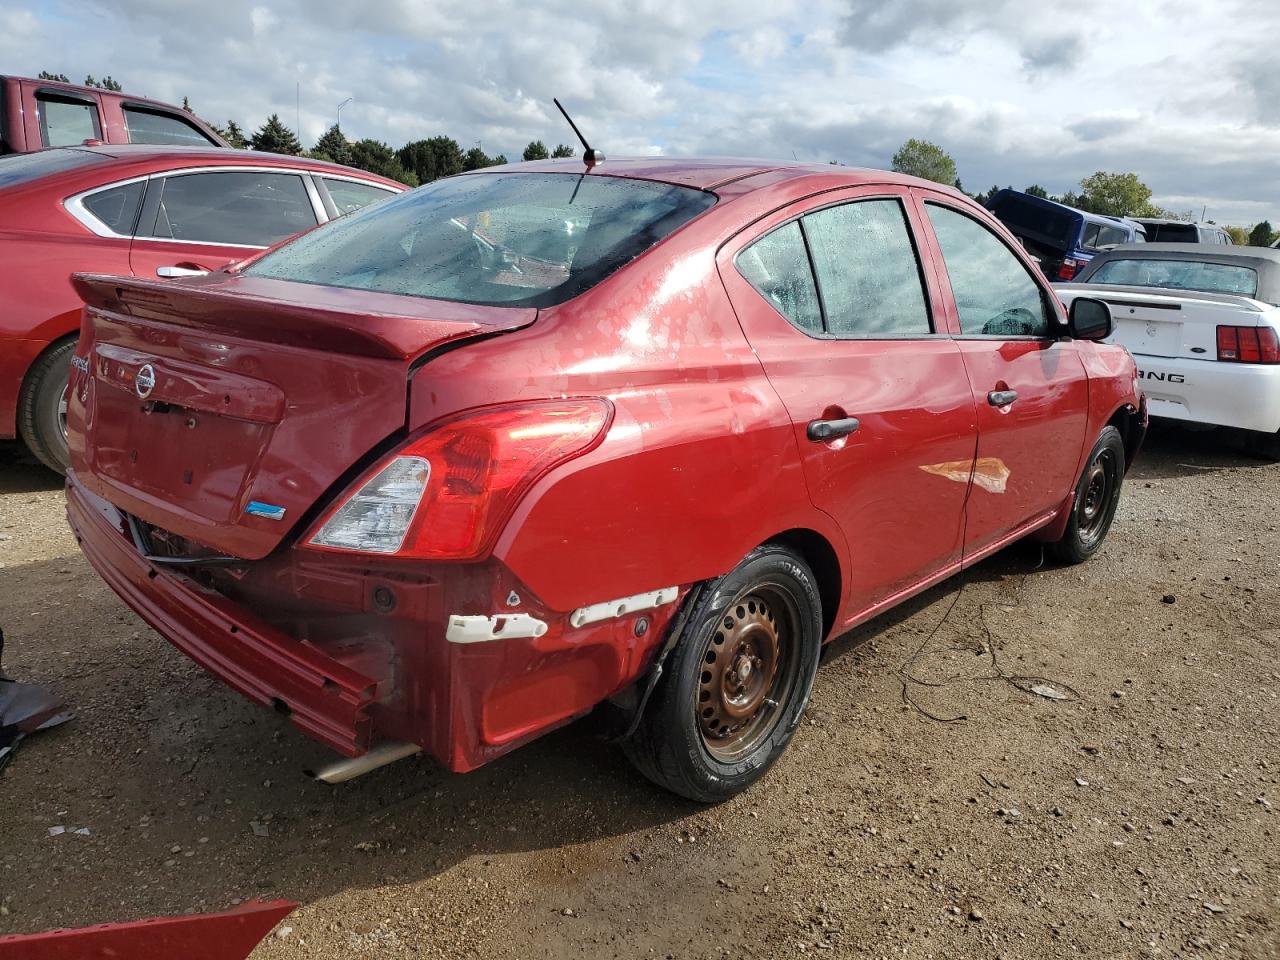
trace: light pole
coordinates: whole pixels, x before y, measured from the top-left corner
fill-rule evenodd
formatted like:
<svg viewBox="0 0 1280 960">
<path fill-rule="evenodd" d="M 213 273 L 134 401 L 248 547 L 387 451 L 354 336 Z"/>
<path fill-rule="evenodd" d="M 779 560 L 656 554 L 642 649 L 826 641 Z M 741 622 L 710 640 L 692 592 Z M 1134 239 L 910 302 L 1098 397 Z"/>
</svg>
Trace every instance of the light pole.
<svg viewBox="0 0 1280 960">
<path fill-rule="evenodd" d="M 349 97 L 337 106 L 337 127 L 340 132 L 341 124 L 341 111 L 343 107 L 352 101 L 354 97 Z"/>
</svg>

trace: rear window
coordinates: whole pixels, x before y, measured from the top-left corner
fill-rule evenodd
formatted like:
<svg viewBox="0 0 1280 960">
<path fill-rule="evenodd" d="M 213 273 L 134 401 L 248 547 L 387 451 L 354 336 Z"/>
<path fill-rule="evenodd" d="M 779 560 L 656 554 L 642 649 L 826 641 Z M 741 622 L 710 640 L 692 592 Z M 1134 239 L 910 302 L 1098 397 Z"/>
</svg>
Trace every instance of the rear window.
<svg viewBox="0 0 1280 960">
<path fill-rule="evenodd" d="M 29 153 L 7 155 L 0 158 L 0 188 L 25 183 L 46 175 L 68 170 L 98 162 L 103 158 L 83 150 L 65 149 L 48 149 Z"/>
<path fill-rule="evenodd" d="M 194 125 L 181 118 L 162 112 L 126 107 L 123 110 L 130 142 L 140 144 L 182 145 L 207 146 L 214 142 Z"/>
<path fill-rule="evenodd" d="M 1183 242 L 1192 243 L 1200 241 L 1196 226 L 1192 224 L 1162 224 L 1152 225 L 1148 224 L 1146 228 L 1148 240 L 1152 242 Z"/>
<path fill-rule="evenodd" d="M 1116 259 L 1102 264 L 1086 281 L 1092 283 L 1177 289 L 1240 295 L 1254 297 L 1257 291 L 1257 273 L 1252 268 L 1230 264 L 1183 260 L 1137 259 Z"/>
<path fill-rule="evenodd" d="M 356 212 L 309 233 L 252 264 L 246 274 L 291 281 L 480 304 L 541 306 L 562 302 L 586 290 L 715 203 L 713 194 L 685 187 L 600 176 L 514 173 L 469 175 L 442 180 Z"/>
</svg>

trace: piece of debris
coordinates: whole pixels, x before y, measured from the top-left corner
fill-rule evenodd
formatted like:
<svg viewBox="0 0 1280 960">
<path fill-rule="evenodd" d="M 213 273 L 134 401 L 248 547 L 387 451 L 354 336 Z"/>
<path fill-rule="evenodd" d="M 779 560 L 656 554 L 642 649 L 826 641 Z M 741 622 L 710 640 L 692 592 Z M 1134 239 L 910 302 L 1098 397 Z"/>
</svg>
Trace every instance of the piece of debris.
<svg viewBox="0 0 1280 960">
<path fill-rule="evenodd" d="M 1098 754 L 1101 751 L 1098 745 L 1091 743 L 1081 744 L 1080 749 L 1087 754 L 1094 755 Z"/>
<path fill-rule="evenodd" d="M 56 825 L 48 828 L 48 836 L 58 836 L 64 834 L 66 830 L 65 826 L 60 825 Z"/>
<path fill-rule="evenodd" d="M 1203 905 L 1204 909 L 1210 913 L 1215 914 L 1220 914 L 1224 912 L 1224 908 L 1214 903 L 1206 902 Z"/>
<path fill-rule="evenodd" d="M 1075 780 L 1076 785 L 1080 787 L 1085 787 L 1089 786 L 1089 781 L 1083 778 L 1077 777 Z"/>
<path fill-rule="evenodd" d="M 974 908 L 968 913 L 968 919 L 973 922 L 981 922 L 984 920 L 984 916 L 978 909 Z"/>
<path fill-rule="evenodd" d="M 269 829 L 266 823 L 255 820 L 250 822 L 251 829 L 254 835 L 258 837 L 269 837 Z"/>
<path fill-rule="evenodd" d="M 1030 692 L 1041 697 L 1053 700 L 1067 700 L 1072 698 L 1069 695 L 1047 684 L 1037 684 L 1030 687 Z"/>
<path fill-rule="evenodd" d="M 1177 601 L 1175 595 L 1171 594 L 1166 594 L 1161 597 L 1161 602 L 1167 604 L 1173 604 Z"/>
<path fill-rule="evenodd" d="M 278 928 L 275 934 L 276 939 L 281 940 L 287 939 L 293 933 L 293 927 L 289 926 L 283 926 Z"/>
<path fill-rule="evenodd" d="M 574 909 L 567 907 L 562 909 L 561 914 L 566 917 L 573 917 L 576 915 Z"/>
<path fill-rule="evenodd" d="M 39 731 L 51 728 L 72 719 L 72 715 L 53 694 L 39 686 L 21 683 L 6 678 L 0 667 L 0 772 L 12 757 L 25 737 Z M 4 634 L 0 628 L 0 658 L 3 654 Z"/>
</svg>

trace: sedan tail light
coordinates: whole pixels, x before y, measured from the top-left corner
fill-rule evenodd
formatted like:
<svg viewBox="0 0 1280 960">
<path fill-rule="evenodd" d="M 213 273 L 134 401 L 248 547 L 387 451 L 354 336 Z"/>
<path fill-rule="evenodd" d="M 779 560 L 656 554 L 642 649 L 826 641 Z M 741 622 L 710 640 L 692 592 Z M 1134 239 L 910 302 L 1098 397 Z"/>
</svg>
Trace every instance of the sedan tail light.
<svg viewBox="0 0 1280 960">
<path fill-rule="evenodd" d="M 351 494 L 323 519 L 308 543 L 321 549 L 443 560 L 472 560 L 484 553 L 520 498 L 537 480 L 559 465 L 592 449 L 603 437 L 613 412 L 606 400 L 589 398 L 535 402 L 479 410 L 433 427 L 378 464 Z"/>
<path fill-rule="evenodd" d="M 1217 326 L 1217 357 L 1218 361 L 1249 363 L 1280 364 L 1280 340 L 1275 329 L 1267 327 Z"/>
</svg>

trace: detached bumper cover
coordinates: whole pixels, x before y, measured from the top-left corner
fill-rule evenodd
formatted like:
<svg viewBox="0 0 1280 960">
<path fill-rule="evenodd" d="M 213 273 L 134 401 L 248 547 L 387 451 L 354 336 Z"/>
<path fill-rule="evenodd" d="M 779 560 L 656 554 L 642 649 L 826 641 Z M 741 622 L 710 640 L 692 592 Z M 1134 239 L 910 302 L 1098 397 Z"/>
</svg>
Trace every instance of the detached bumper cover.
<svg viewBox="0 0 1280 960">
<path fill-rule="evenodd" d="M 281 632 L 188 577 L 145 560 L 124 532 L 124 517 L 114 506 L 83 489 L 69 472 L 67 487 L 67 518 L 91 566 L 132 609 L 178 649 L 245 696 L 262 705 L 287 708 L 292 721 L 306 733 L 344 755 L 354 757 L 368 751 L 372 725 L 369 710 L 375 699 L 376 683 L 316 649 Z"/>
</svg>

